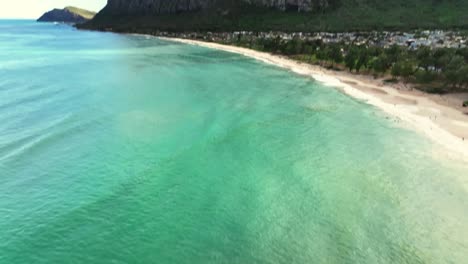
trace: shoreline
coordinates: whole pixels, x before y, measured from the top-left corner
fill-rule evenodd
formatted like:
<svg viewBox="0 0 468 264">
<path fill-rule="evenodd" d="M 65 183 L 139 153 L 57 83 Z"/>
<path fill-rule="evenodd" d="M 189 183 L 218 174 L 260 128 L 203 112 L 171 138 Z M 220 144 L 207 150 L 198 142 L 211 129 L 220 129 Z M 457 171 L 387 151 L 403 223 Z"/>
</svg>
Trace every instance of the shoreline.
<svg viewBox="0 0 468 264">
<path fill-rule="evenodd" d="M 377 80 L 371 80 L 362 75 L 354 75 L 350 73 L 328 70 L 321 67 L 300 62 L 280 56 L 245 48 L 195 40 L 175 38 L 157 37 L 159 39 L 221 50 L 239 54 L 286 69 L 298 74 L 311 77 L 325 85 L 341 89 L 346 94 L 352 97 L 363 101 L 384 111 L 406 127 L 410 127 L 447 149 L 449 158 L 461 158 L 468 161 L 468 115 L 463 113 L 461 109 L 442 104 L 445 99 L 440 98 L 439 102 L 434 98 L 438 96 L 415 90 L 404 91 L 387 85 L 379 84 Z M 156 37 L 151 35 L 147 36 Z"/>
</svg>

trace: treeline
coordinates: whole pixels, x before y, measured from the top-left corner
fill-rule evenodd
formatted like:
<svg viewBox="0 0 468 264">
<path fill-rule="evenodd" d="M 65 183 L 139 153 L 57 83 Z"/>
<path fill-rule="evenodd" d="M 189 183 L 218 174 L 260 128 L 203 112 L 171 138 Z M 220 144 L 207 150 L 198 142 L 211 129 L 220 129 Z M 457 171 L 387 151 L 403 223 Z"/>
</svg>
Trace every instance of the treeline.
<svg viewBox="0 0 468 264">
<path fill-rule="evenodd" d="M 324 43 L 320 40 L 309 41 L 298 38 L 290 40 L 284 40 L 280 38 L 244 38 L 240 37 L 233 42 L 229 43 L 254 49 L 293 57 L 300 60 L 327 67 L 341 69 L 345 68 L 352 72 L 361 72 L 371 74 L 375 76 L 392 76 L 392 80 L 398 80 L 415 83 L 417 87 L 432 92 L 441 92 L 461 90 L 468 90 L 468 48 L 444 48 L 432 49 L 428 47 L 422 47 L 415 49 L 394 45 L 388 48 L 340 43 Z"/>
</svg>

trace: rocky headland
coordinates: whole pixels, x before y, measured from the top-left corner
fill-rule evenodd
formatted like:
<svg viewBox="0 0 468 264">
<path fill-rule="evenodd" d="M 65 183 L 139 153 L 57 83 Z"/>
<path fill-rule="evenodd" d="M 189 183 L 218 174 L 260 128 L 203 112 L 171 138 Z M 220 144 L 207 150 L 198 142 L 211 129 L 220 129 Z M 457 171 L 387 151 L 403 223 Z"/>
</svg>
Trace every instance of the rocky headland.
<svg viewBox="0 0 468 264">
<path fill-rule="evenodd" d="M 36 21 L 41 22 L 58 22 L 78 24 L 84 23 L 93 19 L 96 13 L 91 11 L 86 10 L 75 7 L 66 7 L 63 9 L 54 9 L 47 12 L 43 15 Z"/>
</svg>

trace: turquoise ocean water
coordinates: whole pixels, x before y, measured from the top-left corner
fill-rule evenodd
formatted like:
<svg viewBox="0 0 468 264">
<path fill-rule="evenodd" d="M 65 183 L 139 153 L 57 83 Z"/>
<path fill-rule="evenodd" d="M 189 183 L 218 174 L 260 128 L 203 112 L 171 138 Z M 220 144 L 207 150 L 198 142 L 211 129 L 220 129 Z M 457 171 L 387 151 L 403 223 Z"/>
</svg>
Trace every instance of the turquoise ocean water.
<svg viewBox="0 0 468 264">
<path fill-rule="evenodd" d="M 468 165 L 436 155 L 438 147 L 419 134 L 401 127 L 378 110 L 313 80 L 239 55 L 139 36 L 79 31 L 65 25 L 39 24 L 29 21 L 0 21 L 0 263 L 372 263 L 468 263 Z"/>
</svg>

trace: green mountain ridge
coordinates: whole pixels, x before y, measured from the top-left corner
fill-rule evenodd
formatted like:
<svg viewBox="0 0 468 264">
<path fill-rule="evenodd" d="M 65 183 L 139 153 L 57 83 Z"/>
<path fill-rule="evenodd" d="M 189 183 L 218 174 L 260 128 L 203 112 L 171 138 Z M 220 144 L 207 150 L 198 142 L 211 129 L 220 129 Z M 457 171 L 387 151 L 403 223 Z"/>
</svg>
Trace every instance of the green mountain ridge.
<svg viewBox="0 0 468 264">
<path fill-rule="evenodd" d="M 100 29 L 112 28 L 113 31 L 139 31 L 150 30 L 173 31 L 231 31 L 236 30 L 259 31 L 300 31 L 304 32 L 323 31 L 393 30 L 406 30 L 422 28 L 429 29 L 441 29 L 468 28 L 468 1 L 458 0 L 396 0 L 392 1 L 370 0 L 322 0 L 323 6 L 314 5 L 315 1 L 309 1 L 310 5 L 303 9 L 311 12 L 299 12 L 300 8 L 296 5 L 284 5 L 277 6 L 252 4 L 256 2 L 224 0 L 212 1 L 208 4 L 201 3 L 197 6 L 182 6 L 179 1 L 159 0 L 133 1 L 109 0 L 107 6 L 91 21 L 81 26 L 83 28 Z M 292 1 L 285 1 L 286 4 Z"/>
</svg>

